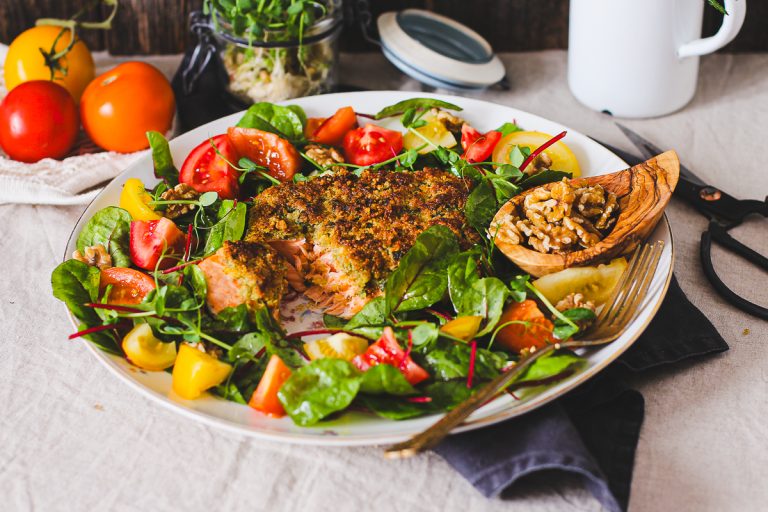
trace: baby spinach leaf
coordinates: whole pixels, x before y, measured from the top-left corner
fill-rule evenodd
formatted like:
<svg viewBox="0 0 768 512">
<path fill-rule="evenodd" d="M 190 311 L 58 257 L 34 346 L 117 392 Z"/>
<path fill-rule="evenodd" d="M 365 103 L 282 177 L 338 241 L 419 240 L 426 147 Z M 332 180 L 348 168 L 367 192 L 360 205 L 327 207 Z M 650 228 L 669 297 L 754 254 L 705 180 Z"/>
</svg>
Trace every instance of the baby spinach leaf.
<svg viewBox="0 0 768 512">
<path fill-rule="evenodd" d="M 584 365 L 585 359 L 568 350 L 561 350 L 539 358 L 535 361 L 527 368 L 525 372 L 516 379 L 515 383 L 535 381 L 543 380 L 560 374 L 567 370 L 572 370 Z"/>
<path fill-rule="evenodd" d="M 309 426 L 313 425 L 330 414 L 347 408 L 357 395 L 361 385 L 362 377 L 359 371 L 348 361 L 330 358 L 323 358 L 314 361 L 308 365 L 296 370 L 283 385 L 278 393 L 279 399 L 288 414 L 298 426 Z"/>
<path fill-rule="evenodd" d="M 401 397 L 397 397 L 385 395 L 360 395 L 359 399 L 362 404 L 373 413 L 381 417 L 392 420 L 403 420 L 413 418 L 438 411 L 430 402 L 420 403 L 411 402 Z"/>
<path fill-rule="evenodd" d="M 217 251 L 222 246 L 224 241 L 236 241 L 241 239 L 245 230 L 246 219 L 247 215 L 247 208 L 246 204 L 241 202 L 236 204 L 231 200 L 224 200 L 219 208 L 218 215 L 218 222 L 210 229 L 204 251 L 204 255 L 210 255 Z"/>
<path fill-rule="evenodd" d="M 245 304 L 241 304 L 237 306 L 224 308 L 215 317 L 215 327 L 218 330 L 223 330 L 235 332 L 243 332 L 249 330 L 251 327 L 251 323 L 249 319 L 249 313 Z"/>
<path fill-rule="evenodd" d="M 427 395 L 432 399 L 431 404 L 438 411 L 448 410 L 452 409 L 467 399 L 473 394 L 473 389 L 467 388 L 465 380 L 454 380 L 452 381 L 439 381 L 429 384 L 425 389 Z"/>
<path fill-rule="evenodd" d="M 54 297 L 62 301 L 77 318 L 91 326 L 101 324 L 100 319 L 93 309 L 85 306 L 83 304 L 98 302 L 100 272 L 98 268 L 87 265 L 77 260 L 72 259 L 59 264 L 52 272 L 51 281 Z"/>
<path fill-rule="evenodd" d="M 335 328 L 342 329 L 346 325 L 347 321 L 343 318 L 332 315 L 325 313 L 323 316 L 323 323 L 326 328 Z"/>
<path fill-rule="evenodd" d="M 555 337 L 561 340 L 567 340 L 580 331 L 578 325 L 572 325 L 596 319 L 595 313 L 591 310 L 586 308 L 573 308 L 562 312 L 562 316 L 569 320 L 573 323 L 567 323 L 558 317 L 555 317 L 553 333 Z"/>
<path fill-rule="evenodd" d="M 421 110 L 430 109 L 434 107 L 448 109 L 461 112 L 462 108 L 453 104 L 440 100 L 432 98 L 413 98 L 401 101 L 393 105 L 384 108 L 375 115 L 375 119 L 379 119 L 396 116 L 405 113 L 408 109 Z"/>
<path fill-rule="evenodd" d="M 438 339 L 439 331 L 438 327 L 434 324 L 426 322 L 415 327 L 411 332 L 414 350 L 424 351 L 429 349 L 434 342 Z"/>
<path fill-rule="evenodd" d="M 456 255 L 449 264 L 447 271 L 449 296 L 456 312 L 458 312 L 461 304 L 464 291 L 480 278 L 477 269 L 476 254 L 472 251 L 466 251 Z"/>
<path fill-rule="evenodd" d="M 253 357 L 266 347 L 271 340 L 268 334 L 261 332 L 250 332 L 239 338 L 228 352 L 228 358 L 233 362 L 241 359 L 245 359 Z"/>
<path fill-rule="evenodd" d="M 491 331 L 499 321 L 510 291 L 500 279 L 493 277 L 479 278 L 475 256 L 472 252 L 466 252 L 458 255 L 448 268 L 448 288 L 450 297 L 458 316 L 480 316 L 484 318 L 483 326 L 476 335 L 481 336 Z"/>
<path fill-rule="evenodd" d="M 362 377 L 360 388 L 360 393 L 377 394 L 404 395 L 412 394 L 416 392 L 415 388 L 408 382 L 400 371 L 392 365 L 386 364 L 379 364 L 372 367 L 365 372 Z"/>
<path fill-rule="evenodd" d="M 442 299 L 447 288 L 448 281 L 446 270 L 451 256 L 458 252 L 458 242 L 453 232 L 447 226 L 435 225 L 422 232 L 416 240 L 413 246 L 403 258 L 397 268 L 388 278 L 385 287 L 386 313 L 417 310 L 429 306 Z"/>
<path fill-rule="evenodd" d="M 443 349 L 437 349 L 427 353 L 425 357 L 429 372 L 438 380 L 448 380 L 467 377 L 471 353 L 471 347 L 467 344 L 455 343 Z M 507 357 L 502 352 L 494 352 L 486 349 L 476 348 L 474 374 L 477 379 L 491 379 L 497 376 L 500 369 L 507 363 Z"/>
<path fill-rule="evenodd" d="M 513 132 L 522 131 L 522 130 L 516 123 L 512 122 L 506 122 L 496 129 L 496 131 L 500 132 L 503 137 Z"/>
<path fill-rule="evenodd" d="M 281 106 L 266 102 L 260 102 L 252 105 L 237 124 L 238 127 L 250 128 L 254 128 L 274 133 L 293 142 L 299 142 L 304 140 L 304 127 L 306 120 L 306 116 L 298 106 Z"/>
<path fill-rule="evenodd" d="M 106 248 L 112 259 L 113 266 L 122 267 L 127 267 L 131 266 L 129 245 L 131 216 L 127 211 L 118 207 L 110 206 L 98 211 L 88 222 L 80 233 L 77 240 L 77 249 L 82 252 L 88 247 L 101 244 Z"/>
<path fill-rule="evenodd" d="M 173 187 L 179 183 L 179 172 L 174 164 L 172 156 L 168 142 L 162 134 L 156 131 L 148 131 L 146 135 L 150 145 L 151 149 L 154 171 L 156 177 L 164 180 L 168 186 Z"/>
<path fill-rule="evenodd" d="M 352 331 L 370 339 L 377 339 L 381 337 L 383 326 L 387 324 L 386 306 L 384 297 L 377 297 L 369 302 L 354 316 L 343 326 L 344 330 Z"/>
<path fill-rule="evenodd" d="M 480 234 L 485 234 L 499 208 L 494 188 L 487 180 L 483 180 L 472 190 L 467 199 L 465 206 L 465 215 L 471 226 L 475 228 Z"/>
</svg>

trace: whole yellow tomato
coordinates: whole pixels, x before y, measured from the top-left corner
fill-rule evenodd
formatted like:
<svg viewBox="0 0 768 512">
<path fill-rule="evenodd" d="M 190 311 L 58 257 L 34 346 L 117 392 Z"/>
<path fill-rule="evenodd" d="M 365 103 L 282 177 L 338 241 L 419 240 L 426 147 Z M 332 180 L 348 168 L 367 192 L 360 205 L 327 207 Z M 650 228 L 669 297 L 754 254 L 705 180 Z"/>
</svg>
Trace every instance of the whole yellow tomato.
<svg viewBox="0 0 768 512">
<path fill-rule="evenodd" d="M 61 32 L 62 28 L 51 26 L 36 26 L 25 31 L 15 38 L 9 47 L 4 66 L 4 73 L 6 85 L 8 92 L 21 83 L 34 80 L 50 80 L 50 71 L 40 50 L 50 52 L 54 42 Z M 85 88 L 95 75 L 95 69 L 92 55 L 84 42 L 78 40 L 67 54 L 59 60 L 60 66 L 66 70 L 66 74 L 56 70 L 53 80 L 64 87 L 72 96 L 77 104 Z M 55 48 L 57 52 L 63 50 L 70 42 L 71 32 L 68 28 L 59 38 Z"/>
</svg>

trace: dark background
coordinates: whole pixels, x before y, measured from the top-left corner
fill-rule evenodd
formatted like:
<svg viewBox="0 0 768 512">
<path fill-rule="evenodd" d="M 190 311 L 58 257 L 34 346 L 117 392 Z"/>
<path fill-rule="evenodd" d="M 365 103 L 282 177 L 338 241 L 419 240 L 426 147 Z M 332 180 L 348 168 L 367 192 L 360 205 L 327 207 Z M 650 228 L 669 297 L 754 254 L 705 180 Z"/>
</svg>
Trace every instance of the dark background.
<svg viewBox="0 0 768 512">
<path fill-rule="evenodd" d="M 463 22 L 487 38 L 496 51 L 526 51 L 567 47 L 568 1 L 562 0 L 371 0 L 370 4 L 374 17 L 380 12 L 416 7 L 435 11 Z M 82 35 L 92 50 L 108 49 L 115 54 L 180 53 L 192 41 L 187 28 L 187 17 L 190 12 L 199 8 L 203 0 L 122 0 L 112 31 L 91 31 Z M 78 10 L 86 0 L 0 0 L 0 41 L 7 44 L 19 33 L 34 24 L 34 20 L 40 17 L 68 17 Z M 768 0 L 750 0 L 746 21 L 739 35 L 724 51 L 743 52 L 768 51 Z M 349 20 L 343 34 L 342 48 L 347 51 L 371 51 L 374 47 L 365 42 L 355 24 Z M 717 30 L 723 17 L 708 6 L 705 10 L 704 35 L 711 35 Z M 345 0 L 348 11 L 353 1 Z"/>
</svg>

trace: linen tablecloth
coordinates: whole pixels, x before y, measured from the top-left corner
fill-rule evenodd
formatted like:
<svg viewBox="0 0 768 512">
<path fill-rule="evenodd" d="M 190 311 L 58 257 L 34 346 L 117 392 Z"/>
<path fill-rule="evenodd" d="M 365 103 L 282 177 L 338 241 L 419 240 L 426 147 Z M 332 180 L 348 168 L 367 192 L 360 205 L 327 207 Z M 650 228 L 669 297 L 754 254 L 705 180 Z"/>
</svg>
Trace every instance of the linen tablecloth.
<svg viewBox="0 0 768 512">
<path fill-rule="evenodd" d="M 63 308 L 50 294 L 49 273 L 62 259 L 66 241 L 83 207 L 2 205 L 0 209 L 0 333 L 0 494 L 3 510 L 188 510 L 350 511 L 377 510 L 464 512 L 468 510 L 593 511 L 601 508 L 576 480 L 538 476 L 520 481 L 505 500 L 486 500 L 435 454 L 402 461 L 384 461 L 379 447 L 331 449 L 280 444 L 237 436 L 195 423 L 156 405 L 118 381 L 88 353 L 82 342 L 65 339 L 71 328 Z M 675 199 L 667 210 L 675 239 L 676 274 L 689 299 L 709 317 L 732 348 L 726 354 L 644 375 L 633 383 L 646 398 L 646 416 L 637 453 L 630 505 L 631 512 L 670 510 L 686 511 L 761 510 L 768 502 L 764 473 L 768 460 L 768 324 L 737 311 L 714 294 L 702 276 L 698 259 L 698 239 L 707 221 Z M 694 101 L 681 111 L 660 119 L 625 121 L 628 126 L 663 146 L 676 149 L 684 162 L 703 178 L 740 198 L 763 198 L 768 192 L 768 169 L 764 163 L 768 117 L 768 55 L 717 55 L 703 58 L 698 92 Z M 582 107 L 568 92 L 564 51 L 502 55 L 512 81 L 511 91 L 490 91 L 471 95 L 540 114 L 615 145 L 631 149 L 610 118 Z M 368 88 L 420 91 L 418 83 L 405 78 L 379 55 L 345 55 L 342 59 L 342 82 Z M 717 249 L 717 269 L 736 290 L 768 305 L 768 275 Z M 752 220 L 734 233 L 768 255 L 768 220 Z"/>
</svg>

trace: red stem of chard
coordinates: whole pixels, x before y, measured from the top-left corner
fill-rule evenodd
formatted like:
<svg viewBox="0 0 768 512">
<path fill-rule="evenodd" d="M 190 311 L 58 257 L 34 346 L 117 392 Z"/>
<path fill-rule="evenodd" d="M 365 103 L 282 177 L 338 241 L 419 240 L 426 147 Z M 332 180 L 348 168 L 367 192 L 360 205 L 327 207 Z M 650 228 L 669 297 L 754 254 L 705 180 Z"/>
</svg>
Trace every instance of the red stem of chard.
<svg viewBox="0 0 768 512">
<path fill-rule="evenodd" d="M 302 331 L 298 331 L 287 335 L 286 338 L 301 338 L 307 336 L 325 334 L 332 334 L 344 332 L 351 334 L 355 334 L 353 333 L 342 329 L 332 328 L 326 328 L 322 329 L 317 329 Z"/>
<path fill-rule="evenodd" d="M 128 323 L 124 321 L 123 321 L 112 324 L 104 325 L 92 327 L 72 334 L 68 336 L 68 339 L 74 339 L 90 334 L 106 330 L 115 329 L 119 327 L 123 326 Z"/>
<path fill-rule="evenodd" d="M 432 401 L 432 398 L 428 396 L 417 396 L 413 397 L 407 397 L 407 401 L 414 403 L 428 403 Z"/>
<path fill-rule="evenodd" d="M 432 314 L 442 318 L 447 321 L 450 321 L 454 319 L 449 315 L 443 312 L 430 308 L 426 308 L 425 311 Z"/>
<path fill-rule="evenodd" d="M 162 273 L 164 274 L 168 274 L 182 269 L 187 266 L 191 265 L 196 264 L 202 261 L 202 259 L 197 259 L 199 260 L 188 261 L 184 263 L 170 268 L 163 271 Z"/>
<path fill-rule="evenodd" d="M 533 151 L 524 161 L 518 170 L 522 171 L 539 155 L 548 148 L 566 136 L 567 132 L 568 131 L 564 131 L 559 134 L 553 137 Z"/>
<path fill-rule="evenodd" d="M 475 369 L 475 364 L 477 348 L 477 341 L 472 339 L 471 346 L 469 365 L 467 377 L 467 388 L 471 388 Z"/>
</svg>

